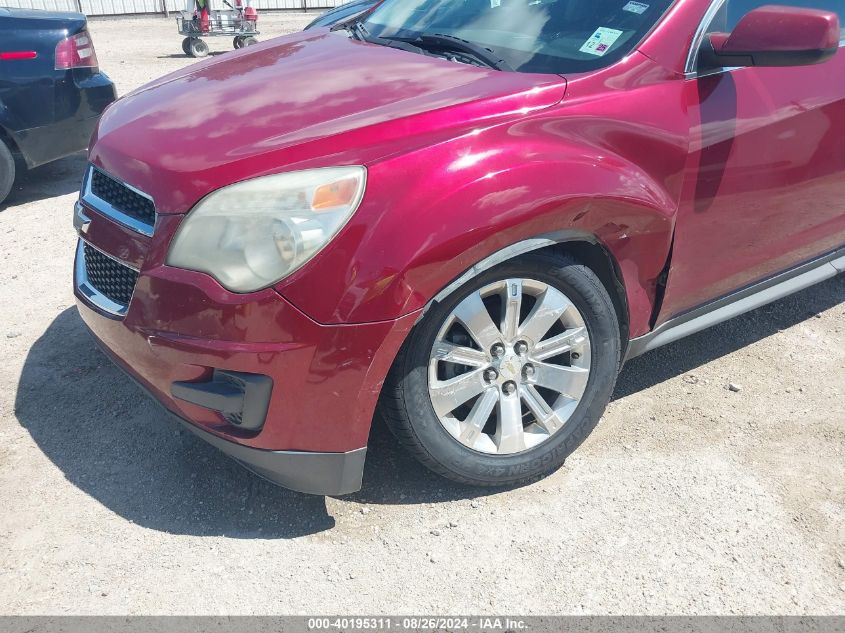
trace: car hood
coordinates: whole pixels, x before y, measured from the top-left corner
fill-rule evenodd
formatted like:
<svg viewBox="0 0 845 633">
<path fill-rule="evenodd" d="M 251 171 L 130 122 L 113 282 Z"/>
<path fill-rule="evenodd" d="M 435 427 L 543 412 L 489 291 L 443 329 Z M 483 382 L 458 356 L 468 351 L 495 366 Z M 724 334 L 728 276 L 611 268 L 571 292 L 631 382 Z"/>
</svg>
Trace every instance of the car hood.
<svg viewBox="0 0 845 633">
<path fill-rule="evenodd" d="M 566 81 L 558 76 L 500 72 L 348 39 L 345 34 L 319 29 L 273 40 L 213 58 L 146 85 L 113 104 L 102 117 L 91 150 L 91 161 L 153 196 L 160 213 L 182 213 L 214 188 L 248 178 L 295 168 L 333 164 L 367 164 L 383 157 L 435 142 L 444 135 L 554 105 L 563 97 Z"/>
</svg>

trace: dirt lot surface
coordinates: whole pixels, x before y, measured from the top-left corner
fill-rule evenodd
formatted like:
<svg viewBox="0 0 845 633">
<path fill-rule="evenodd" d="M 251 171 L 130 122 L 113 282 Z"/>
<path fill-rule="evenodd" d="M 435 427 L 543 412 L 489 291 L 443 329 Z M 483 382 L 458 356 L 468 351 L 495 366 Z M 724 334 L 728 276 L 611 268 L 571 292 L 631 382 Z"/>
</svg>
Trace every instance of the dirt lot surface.
<svg viewBox="0 0 845 633">
<path fill-rule="evenodd" d="M 623 371 L 615 397 L 598 429 L 559 472 L 536 484 L 507 492 L 460 488 L 430 474 L 396 446 L 381 425 L 375 428 L 362 492 L 342 499 L 307 496 L 271 487 L 177 427 L 94 348 L 73 306 L 70 269 L 75 244 L 70 215 L 86 159 L 79 155 L 33 171 L 18 184 L 0 218 L 0 613 L 160 614 L 357 613 L 681 613 L 826 614 L 845 611 L 845 276 L 633 361 Z M 148 18 L 92 21 L 91 27 L 102 67 L 114 78 L 121 94 L 161 74 L 188 65 L 171 20 Z M 264 38 L 302 27 L 311 15 L 262 15 Z M 219 40 L 211 48 L 228 51 L 229 40 Z"/>
</svg>

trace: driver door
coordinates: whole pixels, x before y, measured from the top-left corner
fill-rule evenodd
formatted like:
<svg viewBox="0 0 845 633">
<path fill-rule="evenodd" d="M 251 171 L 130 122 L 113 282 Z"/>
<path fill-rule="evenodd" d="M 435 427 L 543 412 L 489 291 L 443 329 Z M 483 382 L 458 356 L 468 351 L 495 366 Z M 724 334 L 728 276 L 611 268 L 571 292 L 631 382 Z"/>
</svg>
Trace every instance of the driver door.
<svg viewBox="0 0 845 633">
<path fill-rule="evenodd" d="M 684 87 L 691 128 L 690 147 L 676 229 L 670 273 L 657 325 L 672 317 L 845 245 L 845 102 L 845 56 L 841 48 L 829 61 L 810 66 L 725 68 L 698 75 L 693 66 Z M 756 0 L 726 0 L 705 32 L 729 32 L 746 12 L 763 5 L 780 4 L 836 11 L 845 24 L 845 0 L 793 0 L 785 3 Z"/>
</svg>

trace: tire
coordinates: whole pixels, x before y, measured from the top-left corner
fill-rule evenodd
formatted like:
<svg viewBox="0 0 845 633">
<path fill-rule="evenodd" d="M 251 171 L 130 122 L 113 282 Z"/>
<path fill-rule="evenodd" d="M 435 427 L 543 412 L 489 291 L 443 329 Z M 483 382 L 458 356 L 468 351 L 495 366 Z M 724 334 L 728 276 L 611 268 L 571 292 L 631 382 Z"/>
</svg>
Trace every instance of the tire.
<svg viewBox="0 0 845 633">
<path fill-rule="evenodd" d="M 16 166 L 14 158 L 10 150 L 3 140 L 0 140 L 0 203 L 1 205 L 12 189 L 16 174 Z"/>
<path fill-rule="evenodd" d="M 486 271 L 460 288 L 441 303 L 433 305 L 407 339 L 388 374 L 380 401 L 380 409 L 396 438 L 432 471 L 463 484 L 482 486 L 510 486 L 531 482 L 557 469 L 596 426 L 612 394 L 620 366 L 620 336 L 617 316 L 609 294 L 594 272 L 574 259 L 543 254 L 529 254 Z M 472 382 L 472 391 L 484 387 L 480 395 L 450 412 L 443 415 L 459 398 L 441 384 L 457 378 Z M 520 316 L 508 329 L 502 321 L 507 296 L 516 296 L 515 288 L 520 288 Z M 457 365 L 445 351 L 456 340 L 467 355 L 459 358 L 473 366 Z M 479 339 L 505 341 L 502 357 L 484 351 Z M 493 324 L 477 337 L 463 322 Z M 479 305 L 491 319 L 484 321 L 466 318 Z M 561 393 L 545 388 L 552 376 Z M 551 318 L 551 328 L 544 335 L 543 324 Z M 569 307 L 545 311 L 551 304 Z M 572 342 L 562 354 L 562 341 Z M 545 309 L 530 312 L 542 302 Z M 479 421 L 478 425 L 467 424 L 471 418 Z M 535 343 L 525 333 L 534 333 Z M 497 376 L 491 383 L 491 368 Z"/>
<path fill-rule="evenodd" d="M 182 49 L 185 55 L 190 56 L 191 56 L 191 52 L 190 48 L 191 38 L 186 37 L 182 41 Z"/>
<path fill-rule="evenodd" d="M 242 43 L 242 47 L 245 47 L 253 45 L 258 43 L 258 39 L 252 36 L 248 36 L 243 38 Z"/>
<path fill-rule="evenodd" d="M 235 36 L 233 40 L 233 48 L 235 49 L 239 49 L 243 47 L 243 38 L 240 36 Z"/>
<path fill-rule="evenodd" d="M 209 52 L 209 48 L 207 44 L 201 39 L 197 38 L 191 38 L 189 44 L 190 54 L 192 57 L 201 58 L 207 56 Z"/>
</svg>

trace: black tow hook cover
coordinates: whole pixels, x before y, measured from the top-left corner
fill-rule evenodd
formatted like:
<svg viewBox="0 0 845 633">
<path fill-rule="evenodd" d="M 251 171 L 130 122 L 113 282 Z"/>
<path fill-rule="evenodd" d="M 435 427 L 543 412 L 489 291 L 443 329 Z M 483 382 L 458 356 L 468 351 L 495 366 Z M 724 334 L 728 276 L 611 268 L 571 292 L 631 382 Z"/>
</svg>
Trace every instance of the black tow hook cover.
<svg viewBox="0 0 845 633">
<path fill-rule="evenodd" d="M 271 378 L 264 375 L 215 369 L 211 381 L 203 382 L 174 382 L 171 387 L 172 397 L 221 413 L 228 422 L 239 428 L 256 431 L 263 427 L 267 414 L 273 383 Z"/>
</svg>

